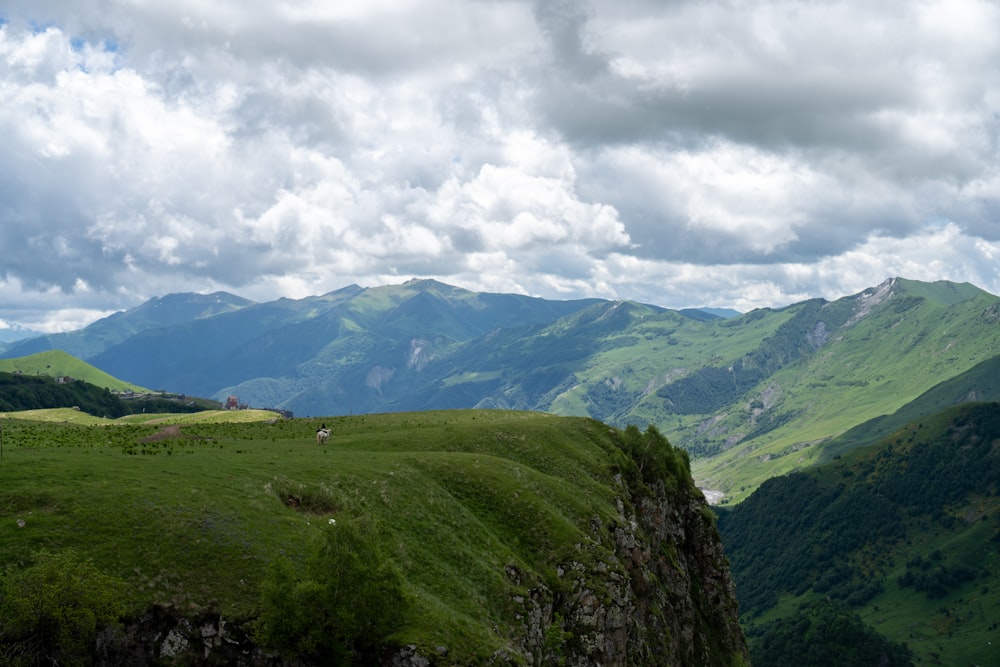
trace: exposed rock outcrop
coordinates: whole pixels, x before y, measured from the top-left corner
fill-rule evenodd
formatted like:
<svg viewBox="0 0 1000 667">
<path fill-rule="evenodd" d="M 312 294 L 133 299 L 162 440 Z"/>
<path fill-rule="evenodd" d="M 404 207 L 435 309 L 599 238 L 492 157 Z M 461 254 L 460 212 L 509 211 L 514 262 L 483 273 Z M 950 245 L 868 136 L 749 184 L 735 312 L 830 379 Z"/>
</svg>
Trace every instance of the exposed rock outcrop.
<svg viewBox="0 0 1000 667">
<path fill-rule="evenodd" d="M 521 645 L 527 663 L 539 665 L 558 660 L 567 665 L 731 665 L 750 664 L 746 642 L 739 624 L 735 591 L 712 514 L 700 492 L 693 488 L 667 489 L 662 481 L 618 503 L 620 522 L 607 526 L 595 518 L 592 522 L 594 537 L 614 555 L 560 564 L 556 572 L 565 589 L 554 591 L 543 585 L 532 590 L 530 596 L 514 600 L 523 606 Z"/>
<path fill-rule="evenodd" d="M 182 615 L 170 607 L 154 606 L 145 613 L 129 621 L 124 627 L 107 629 L 99 635 L 97 644 L 98 664 L 102 667 L 126 667 L 151 664 L 172 664 L 231 665 L 235 667 L 264 667 L 289 664 L 263 652 L 255 645 L 244 624 L 224 617 L 218 613 L 210 612 L 194 615 Z"/>
</svg>

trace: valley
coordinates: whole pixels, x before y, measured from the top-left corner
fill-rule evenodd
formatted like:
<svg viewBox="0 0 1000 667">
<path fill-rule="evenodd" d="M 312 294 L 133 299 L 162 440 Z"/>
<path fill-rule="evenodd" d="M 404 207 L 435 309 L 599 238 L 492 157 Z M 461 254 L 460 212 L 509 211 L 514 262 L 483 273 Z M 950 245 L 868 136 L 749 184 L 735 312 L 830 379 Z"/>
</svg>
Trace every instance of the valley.
<svg viewBox="0 0 1000 667">
<path fill-rule="evenodd" d="M 719 524 L 737 584 L 744 627 L 759 652 L 769 631 L 800 622 L 800 607 L 829 599 L 852 611 L 875 631 L 911 649 L 915 664 L 992 664 L 996 658 L 995 640 L 1000 617 L 1000 403 L 963 403 L 900 425 L 887 436 L 850 451 L 821 466 L 769 480 L 739 506 L 719 510 Z"/>
</svg>

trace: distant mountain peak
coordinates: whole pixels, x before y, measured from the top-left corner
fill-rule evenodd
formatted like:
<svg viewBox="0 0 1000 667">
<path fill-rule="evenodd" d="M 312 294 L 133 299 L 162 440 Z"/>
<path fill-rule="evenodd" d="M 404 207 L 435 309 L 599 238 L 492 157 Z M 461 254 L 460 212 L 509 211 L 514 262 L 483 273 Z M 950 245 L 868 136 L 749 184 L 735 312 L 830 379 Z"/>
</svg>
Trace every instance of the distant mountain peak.
<svg viewBox="0 0 1000 667">
<path fill-rule="evenodd" d="M 328 297 L 334 296 L 335 297 L 356 295 L 366 289 L 354 283 L 348 285 L 326 293 L 321 296 Z"/>
<path fill-rule="evenodd" d="M 427 289 L 436 288 L 440 288 L 455 289 L 455 287 L 432 278 L 413 278 L 402 283 L 402 286 L 413 288 Z"/>
<path fill-rule="evenodd" d="M 253 304 L 252 301 L 224 291 L 218 291 L 210 293 L 185 292 L 173 293 L 162 296 L 153 296 L 138 308 L 145 306 L 173 305 L 189 303 L 216 303 L 237 304 L 241 306 Z"/>
<path fill-rule="evenodd" d="M 925 282 L 901 278 L 895 278 L 893 284 L 893 288 L 895 292 L 924 298 L 931 302 L 947 306 L 986 296 L 993 296 L 968 282 L 959 283 L 945 280 L 930 282 Z"/>
</svg>

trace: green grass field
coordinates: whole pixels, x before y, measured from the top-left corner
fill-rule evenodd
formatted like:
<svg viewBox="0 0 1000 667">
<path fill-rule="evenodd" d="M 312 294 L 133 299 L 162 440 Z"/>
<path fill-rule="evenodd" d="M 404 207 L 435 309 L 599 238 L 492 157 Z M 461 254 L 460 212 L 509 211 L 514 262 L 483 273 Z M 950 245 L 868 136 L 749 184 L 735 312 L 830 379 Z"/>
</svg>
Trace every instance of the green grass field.
<svg viewBox="0 0 1000 667">
<path fill-rule="evenodd" d="M 335 522 L 364 517 L 378 526 L 379 546 L 401 570 L 412 605 L 399 642 L 449 646 L 455 664 L 473 662 L 505 646 L 513 621 L 510 600 L 537 580 L 560 585 L 551 563 L 591 559 L 588 523 L 593 516 L 613 521 L 614 495 L 608 456 L 614 448 L 607 428 L 594 421 L 518 412 L 463 411 L 325 418 L 333 433 L 326 446 L 317 446 L 314 434 L 322 419 L 274 419 L 273 413 L 228 413 L 132 417 L 115 421 L 87 419 L 74 410 L 3 415 L 0 469 L 0 562 L 15 567 L 29 565 L 38 551 L 76 550 L 104 572 L 127 583 L 129 602 L 137 610 L 155 602 L 190 611 L 214 606 L 231 617 L 253 617 L 259 598 L 259 584 L 276 555 L 301 563 Z M 523 590 L 503 574 L 510 565 L 525 573 Z"/>
</svg>

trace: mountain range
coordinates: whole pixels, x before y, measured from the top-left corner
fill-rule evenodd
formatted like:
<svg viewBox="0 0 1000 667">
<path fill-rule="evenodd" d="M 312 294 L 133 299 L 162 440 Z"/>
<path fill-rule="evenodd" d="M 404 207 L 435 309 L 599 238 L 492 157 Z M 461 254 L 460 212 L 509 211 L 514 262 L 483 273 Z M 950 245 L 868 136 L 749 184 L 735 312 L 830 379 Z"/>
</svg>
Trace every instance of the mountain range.
<svg viewBox="0 0 1000 667">
<path fill-rule="evenodd" d="M 525 409 L 596 418 L 616 426 L 653 424 L 691 454 L 696 477 L 732 502 L 744 498 L 765 479 L 825 458 L 836 437 L 871 419 L 894 413 L 935 387 L 1000 354 L 1000 298 L 969 284 L 894 279 L 838 300 L 813 299 L 777 309 L 763 308 L 739 315 L 698 310 L 672 310 L 636 302 L 595 299 L 561 301 L 506 294 L 477 293 L 427 279 L 367 289 L 354 285 L 320 296 L 255 303 L 227 293 L 169 295 L 116 314 L 73 332 L 42 336 L 7 344 L 0 357 L 19 357 L 55 348 L 65 351 L 118 378 L 141 386 L 221 400 L 232 394 L 250 406 L 287 409 L 298 415 L 333 415 L 468 407 Z M 969 376 L 953 388 L 954 401 L 992 397 L 993 388 L 976 385 Z"/>
</svg>

